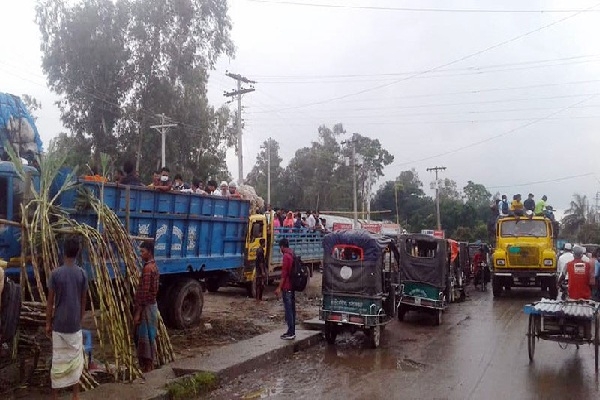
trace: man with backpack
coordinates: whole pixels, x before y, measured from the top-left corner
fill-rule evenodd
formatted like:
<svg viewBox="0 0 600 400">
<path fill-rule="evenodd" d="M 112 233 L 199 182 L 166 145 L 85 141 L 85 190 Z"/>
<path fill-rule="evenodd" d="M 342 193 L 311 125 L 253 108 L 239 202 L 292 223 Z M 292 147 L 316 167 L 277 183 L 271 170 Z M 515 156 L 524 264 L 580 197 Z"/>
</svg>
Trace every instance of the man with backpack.
<svg viewBox="0 0 600 400">
<path fill-rule="evenodd" d="M 275 291 L 277 297 L 282 296 L 285 314 L 285 319 L 288 327 L 287 332 L 280 336 L 282 340 L 295 340 L 295 319 L 296 315 L 295 298 L 295 292 L 292 285 L 292 277 L 294 262 L 294 254 L 293 250 L 289 248 L 289 244 L 288 239 L 284 238 L 279 241 L 280 250 L 283 255 L 281 276 L 279 284 Z"/>
</svg>

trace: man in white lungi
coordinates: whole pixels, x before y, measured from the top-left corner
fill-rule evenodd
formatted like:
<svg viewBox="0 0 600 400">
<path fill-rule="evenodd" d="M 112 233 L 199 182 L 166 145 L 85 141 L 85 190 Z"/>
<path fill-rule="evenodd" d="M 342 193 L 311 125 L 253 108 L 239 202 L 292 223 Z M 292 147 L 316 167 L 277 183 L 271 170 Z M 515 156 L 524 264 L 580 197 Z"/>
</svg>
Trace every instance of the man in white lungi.
<svg viewBox="0 0 600 400">
<path fill-rule="evenodd" d="M 58 389 L 72 387 L 72 399 L 79 399 L 79 382 L 84 366 L 84 355 L 81 323 L 86 307 L 88 284 L 86 273 L 76 263 L 76 258 L 79 251 L 79 244 L 76 238 L 67 238 L 64 244 L 64 262 L 62 266 L 52 271 L 48 284 L 48 288 L 46 333 L 52 338 L 52 358 L 51 379 L 54 399 L 58 399 Z"/>
</svg>

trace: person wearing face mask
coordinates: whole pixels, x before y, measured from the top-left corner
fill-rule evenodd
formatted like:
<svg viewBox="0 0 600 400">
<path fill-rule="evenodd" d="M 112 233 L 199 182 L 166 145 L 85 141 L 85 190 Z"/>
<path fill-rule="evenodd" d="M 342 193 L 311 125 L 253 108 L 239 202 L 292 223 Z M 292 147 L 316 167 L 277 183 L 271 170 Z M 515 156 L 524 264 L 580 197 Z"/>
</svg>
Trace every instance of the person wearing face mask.
<svg viewBox="0 0 600 400">
<path fill-rule="evenodd" d="M 153 187 L 157 190 L 164 191 L 170 191 L 172 188 L 172 183 L 169 178 L 169 175 L 170 171 L 167 167 L 163 167 L 161 170 L 160 181 L 158 184 Z"/>
</svg>

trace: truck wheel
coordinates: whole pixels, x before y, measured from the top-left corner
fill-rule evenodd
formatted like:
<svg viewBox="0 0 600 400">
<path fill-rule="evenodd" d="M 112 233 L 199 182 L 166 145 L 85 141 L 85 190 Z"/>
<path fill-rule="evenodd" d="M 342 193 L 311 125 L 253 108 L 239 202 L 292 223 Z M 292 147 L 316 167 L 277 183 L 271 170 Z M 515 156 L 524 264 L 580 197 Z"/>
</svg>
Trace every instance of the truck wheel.
<svg viewBox="0 0 600 400">
<path fill-rule="evenodd" d="M 335 342 L 337 335 L 337 328 L 333 323 L 327 322 L 326 321 L 324 331 L 326 342 L 331 345 L 335 344 Z"/>
<path fill-rule="evenodd" d="M 220 283 L 218 278 L 207 278 L 205 281 L 207 291 L 213 293 L 217 292 L 220 286 Z"/>
<path fill-rule="evenodd" d="M 549 297 L 552 299 L 557 299 L 558 295 L 558 289 L 557 285 L 556 278 L 553 278 L 549 280 Z"/>
<path fill-rule="evenodd" d="M 399 321 L 403 321 L 407 310 L 401 303 L 398 307 L 397 313 L 397 317 Z"/>
<path fill-rule="evenodd" d="M 493 277 L 492 281 L 493 295 L 494 298 L 498 298 L 501 296 L 502 290 L 502 284 L 498 278 L 494 277 Z"/>
<path fill-rule="evenodd" d="M 367 337 L 369 341 L 369 344 L 371 348 L 375 349 L 380 346 L 381 330 L 381 326 L 377 325 L 368 330 L 367 333 Z"/>
<path fill-rule="evenodd" d="M 170 292 L 170 317 L 173 327 L 179 329 L 186 329 L 194 326 L 200 321 L 203 305 L 203 297 L 202 288 L 199 282 L 193 279 L 185 279 L 175 285 Z"/>
</svg>

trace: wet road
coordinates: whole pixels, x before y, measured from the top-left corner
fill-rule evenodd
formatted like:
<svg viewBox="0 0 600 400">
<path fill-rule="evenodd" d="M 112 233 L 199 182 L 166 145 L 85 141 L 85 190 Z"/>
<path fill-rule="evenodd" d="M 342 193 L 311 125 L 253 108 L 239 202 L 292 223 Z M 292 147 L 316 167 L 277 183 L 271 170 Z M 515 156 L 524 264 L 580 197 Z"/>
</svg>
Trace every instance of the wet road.
<svg viewBox="0 0 600 400">
<path fill-rule="evenodd" d="M 323 344 L 297 354 L 291 359 L 263 367 L 226 385 L 211 394 L 211 399 L 255 399 L 262 398 L 285 399 L 542 399 L 600 399 L 600 384 L 594 370 L 593 347 L 586 345 L 577 350 L 573 344 L 562 350 L 556 342 L 537 341 L 534 363 L 529 364 L 526 339 L 527 317 L 522 311 L 523 305 L 540 299 L 540 290 L 514 289 L 509 295 L 494 301 L 490 290 L 486 293 L 471 291 L 466 302 L 451 305 L 446 312 L 442 326 L 433 326 L 433 317 L 408 312 L 404 322 L 393 321 L 388 324 L 383 334 L 381 347 L 376 350 L 368 349 L 362 333 L 339 335 L 335 347 Z"/>
</svg>

